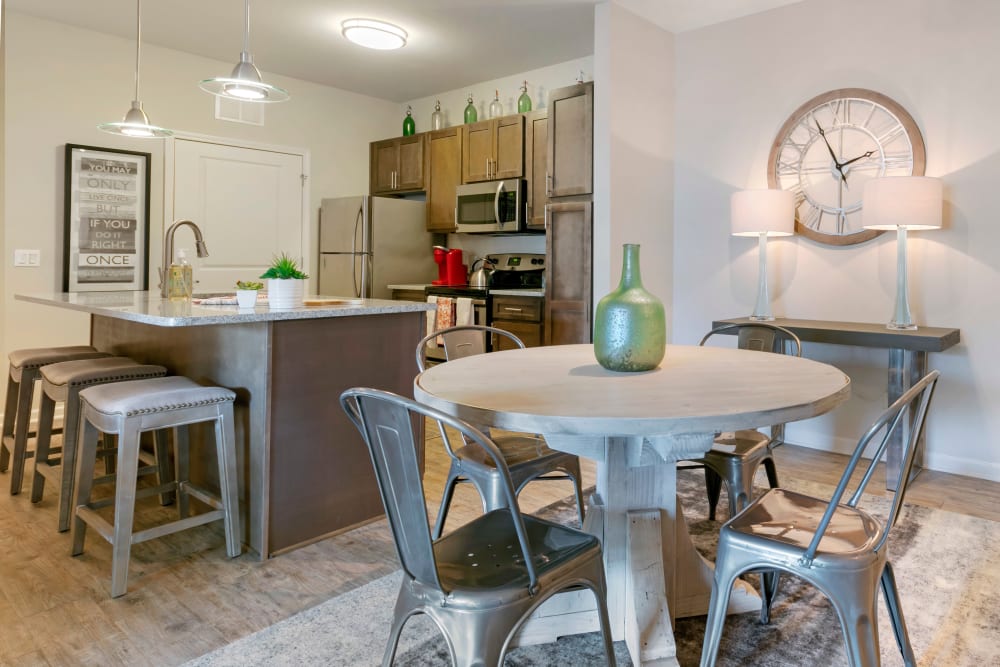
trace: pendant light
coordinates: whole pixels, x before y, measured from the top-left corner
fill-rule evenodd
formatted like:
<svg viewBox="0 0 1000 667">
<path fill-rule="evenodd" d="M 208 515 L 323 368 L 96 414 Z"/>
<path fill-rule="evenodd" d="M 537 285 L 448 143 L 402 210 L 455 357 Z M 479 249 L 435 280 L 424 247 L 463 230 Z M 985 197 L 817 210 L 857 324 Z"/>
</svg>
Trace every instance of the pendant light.
<svg viewBox="0 0 1000 667">
<path fill-rule="evenodd" d="M 151 125 L 139 99 L 139 78 L 141 34 L 141 0 L 137 0 L 136 56 L 135 77 L 135 92 L 131 106 L 121 122 L 104 123 L 97 126 L 99 130 L 113 134 L 137 138 L 157 138 L 169 136 L 174 133 L 167 129 Z"/>
<path fill-rule="evenodd" d="M 288 92 L 278 87 L 262 82 L 260 72 L 253 62 L 252 56 L 249 52 L 249 42 L 250 20 L 249 0 L 245 0 L 245 26 L 243 46 L 239 62 L 234 68 L 230 77 L 217 77 L 201 81 L 199 85 L 201 89 L 218 96 L 245 102 L 281 102 L 289 99 Z"/>
</svg>

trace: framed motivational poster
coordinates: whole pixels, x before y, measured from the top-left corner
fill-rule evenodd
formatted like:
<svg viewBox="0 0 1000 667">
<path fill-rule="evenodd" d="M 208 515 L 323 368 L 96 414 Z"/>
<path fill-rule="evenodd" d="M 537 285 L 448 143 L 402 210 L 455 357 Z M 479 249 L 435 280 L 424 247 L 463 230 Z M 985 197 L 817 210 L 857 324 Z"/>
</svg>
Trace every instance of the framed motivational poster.
<svg viewBox="0 0 1000 667">
<path fill-rule="evenodd" d="M 69 292 L 131 290 L 146 290 L 148 278 L 149 192 L 150 186 L 149 153 L 67 144 L 65 156 L 65 221 L 63 290 Z"/>
</svg>

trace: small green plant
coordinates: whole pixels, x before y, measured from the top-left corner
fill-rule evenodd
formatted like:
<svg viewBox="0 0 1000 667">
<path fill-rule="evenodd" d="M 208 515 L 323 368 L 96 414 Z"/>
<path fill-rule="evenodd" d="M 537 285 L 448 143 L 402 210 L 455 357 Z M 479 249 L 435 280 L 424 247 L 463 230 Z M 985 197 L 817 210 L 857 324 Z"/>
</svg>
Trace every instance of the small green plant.
<svg viewBox="0 0 1000 667">
<path fill-rule="evenodd" d="M 236 281 L 236 289 L 241 290 L 259 290 L 263 289 L 263 283 L 255 281 Z"/>
<path fill-rule="evenodd" d="M 299 268 L 297 261 L 289 256 L 285 253 L 281 253 L 281 255 L 273 257 L 272 264 L 260 277 L 262 279 L 307 279 L 308 275 L 302 272 Z"/>
</svg>

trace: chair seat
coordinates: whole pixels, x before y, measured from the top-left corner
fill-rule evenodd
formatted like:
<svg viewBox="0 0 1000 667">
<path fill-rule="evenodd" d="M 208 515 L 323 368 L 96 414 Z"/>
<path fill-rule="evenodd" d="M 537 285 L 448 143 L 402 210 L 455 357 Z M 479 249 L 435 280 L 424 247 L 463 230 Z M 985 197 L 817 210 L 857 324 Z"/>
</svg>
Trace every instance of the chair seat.
<svg viewBox="0 0 1000 667">
<path fill-rule="evenodd" d="M 735 432 L 725 432 L 718 435 L 715 439 L 712 447 L 706 454 L 714 457 L 725 458 L 747 458 L 765 455 L 769 453 L 768 446 L 770 442 L 769 436 L 756 430 L 740 430 Z"/>
<path fill-rule="evenodd" d="M 743 545 L 760 548 L 764 545 L 772 553 L 779 552 L 788 559 L 796 560 L 802 556 L 816 533 L 819 522 L 830 501 L 779 488 L 769 490 L 723 527 L 720 534 L 720 547 L 724 541 L 728 546 L 738 548 Z M 863 553 L 870 557 L 875 544 L 881 536 L 881 524 L 876 518 L 860 509 L 840 504 L 835 511 L 829 527 L 820 542 L 815 561 L 818 566 L 847 558 L 855 559 Z"/>
<path fill-rule="evenodd" d="M 491 511 L 460 527 L 435 542 L 433 546 L 438 574 L 444 592 L 462 594 L 448 599 L 448 605 L 461 607 L 465 604 L 474 609 L 482 609 L 485 601 L 468 597 L 478 592 L 491 600 L 490 604 L 497 606 L 528 596 L 529 579 L 509 510 L 501 509 Z M 522 515 L 534 564 L 540 581 L 544 584 L 545 580 L 589 551 L 600 559 L 600 543 L 594 536 L 528 515 Z"/>
</svg>

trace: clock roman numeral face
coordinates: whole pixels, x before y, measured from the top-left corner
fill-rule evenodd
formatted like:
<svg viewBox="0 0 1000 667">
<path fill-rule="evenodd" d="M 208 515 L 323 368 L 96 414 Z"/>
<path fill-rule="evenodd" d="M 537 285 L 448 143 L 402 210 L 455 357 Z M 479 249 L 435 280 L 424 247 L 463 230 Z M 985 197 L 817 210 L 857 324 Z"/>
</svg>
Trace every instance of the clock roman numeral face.
<svg viewBox="0 0 1000 667">
<path fill-rule="evenodd" d="M 922 139 L 912 119 L 901 107 L 880 94 L 858 89 L 844 89 L 818 96 L 804 105 L 785 123 L 773 145 L 768 166 L 769 186 L 792 191 L 796 194 L 797 230 L 813 239 L 836 244 L 848 244 L 866 240 L 876 234 L 862 228 L 861 211 L 863 185 L 870 178 L 923 173 L 924 152 Z"/>
</svg>

